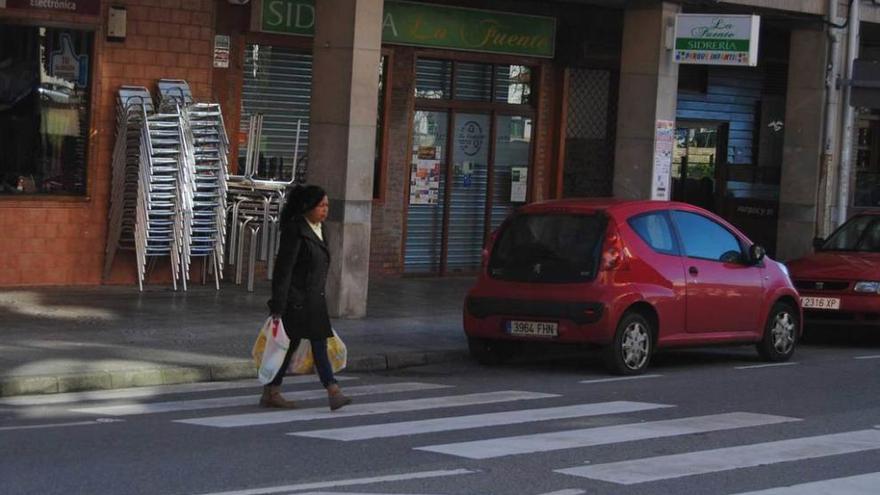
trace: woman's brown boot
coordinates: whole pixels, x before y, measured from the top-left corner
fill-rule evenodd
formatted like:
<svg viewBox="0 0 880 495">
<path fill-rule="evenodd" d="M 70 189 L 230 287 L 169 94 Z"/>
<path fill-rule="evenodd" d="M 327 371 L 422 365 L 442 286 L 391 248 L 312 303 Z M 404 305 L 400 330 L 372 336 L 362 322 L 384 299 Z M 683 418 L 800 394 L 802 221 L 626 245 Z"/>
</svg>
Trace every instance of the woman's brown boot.
<svg viewBox="0 0 880 495">
<path fill-rule="evenodd" d="M 334 411 L 342 407 L 351 403 L 352 401 L 349 397 L 345 396 L 337 384 L 333 384 L 327 388 L 328 394 L 328 399 L 330 410 Z"/>
<path fill-rule="evenodd" d="M 275 386 L 268 385 L 264 386 L 262 395 L 259 404 L 261 407 L 268 408 L 293 409 L 296 407 L 294 402 L 285 400 L 280 392 L 280 386 Z"/>
</svg>

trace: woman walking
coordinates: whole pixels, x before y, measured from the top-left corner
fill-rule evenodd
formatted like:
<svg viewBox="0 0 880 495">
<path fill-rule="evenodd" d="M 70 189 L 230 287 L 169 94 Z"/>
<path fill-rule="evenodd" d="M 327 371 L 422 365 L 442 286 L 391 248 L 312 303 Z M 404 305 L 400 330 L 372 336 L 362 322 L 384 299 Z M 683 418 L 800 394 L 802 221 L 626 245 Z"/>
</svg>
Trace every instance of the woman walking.
<svg viewBox="0 0 880 495">
<path fill-rule="evenodd" d="M 260 403 L 261 407 L 291 409 L 295 407 L 294 403 L 283 398 L 280 392 L 280 386 L 292 355 L 302 338 L 310 341 L 316 369 L 321 382 L 327 391 L 330 409 L 335 410 L 350 403 L 351 399 L 342 393 L 334 377 L 327 350 L 327 339 L 333 336 L 325 296 L 325 288 L 330 259 L 326 235 L 321 225 L 328 215 L 329 202 L 325 192 L 319 185 L 297 186 L 290 191 L 280 219 L 281 238 L 272 278 L 272 297 L 268 303 L 273 318 L 281 318 L 291 342 L 283 363 L 274 380 L 264 387 Z"/>
</svg>

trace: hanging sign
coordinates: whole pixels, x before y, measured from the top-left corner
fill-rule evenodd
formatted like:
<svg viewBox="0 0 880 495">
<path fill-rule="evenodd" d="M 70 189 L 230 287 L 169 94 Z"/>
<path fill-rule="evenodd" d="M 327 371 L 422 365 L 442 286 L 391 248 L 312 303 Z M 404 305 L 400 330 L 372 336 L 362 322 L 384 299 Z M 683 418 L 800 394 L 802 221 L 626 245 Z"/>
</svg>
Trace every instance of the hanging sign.
<svg viewBox="0 0 880 495">
<path fill-rule="evenodd" d="M 101 0 L 0 0 L 0 8 L 6 8 L 25 9 L 35 11 L 40 11 L 61 13 L 65 12 L 77 14 L 92 15 L 99 15 Z"/>
<path fill-rule="evenodd" d="M 674 146 L 674 138 L 675 126 L 674 121 L 668 120 L 657 120 L 655 130 L 655 141 L 652 180 L 651 199 L 656 200 L 669 200 L 671 192 L 670 184 L 672 157 Z"/>
<path fill-rule="evenodd" d="M 52 52 L 49 59 L 49 75 L 75 83 L 77 87 L 83 88 L 87 86 L 88 80 L 88 55 L 76 55 L 73 43 L 68 33 L 62 33 L 59 38 L 61 46 L 59 50 Z"/>
<path fill-rule="evenodd" d="M 758 48 L 760 25 L 760 16 L 746 15 L 696 14 L 678 14 L 676 18 L 675 31 L 674 59 L 677 63 L 688 64 L 747 66 L 756 66 L 758 61 Z"/>
<path fill-rule="evenodd" d="M 519 14 L 392 0 L 386 0 L 384 4 L 382 39 L 383 43 L 552 58 L 554 54 L 556 20 L 550 17 Z M 315 14 L 314 0 L 262 0 L 253 2 L 252 21 L 252 30 L 257 31 L 308 36 L 314 36 Z"/>
</svg>

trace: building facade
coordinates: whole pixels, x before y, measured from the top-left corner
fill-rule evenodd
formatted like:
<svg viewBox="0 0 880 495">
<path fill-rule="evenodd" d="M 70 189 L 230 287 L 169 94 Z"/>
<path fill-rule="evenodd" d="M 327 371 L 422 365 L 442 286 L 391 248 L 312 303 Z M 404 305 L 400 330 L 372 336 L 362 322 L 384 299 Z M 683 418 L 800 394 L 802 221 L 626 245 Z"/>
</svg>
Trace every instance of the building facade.
<svg viewBox="0 0 880 495">
<path fill-rule="evenodd" d="M 337 213 L 330 220 L 344 264 L 330 281 L 343 291 L 336 314 L 362 314 L 368 277 L 446 275 L 478 270 L 484 242 L 502 219 L 520 204 L 558 197 L 584 196 L 659 197 L 686 201 L 717 211 L 784 260 L 808 251 L 814 236 L 826 235 L 837 219 L 856 208 L 879 206 L 880 121 L 872 109 L 856 108 L 851 161 L 845 158 L 846 84 L 847 39 L 853 24 L 860 27 L 863 58 L 878 58 L 880 9 L 858 0 L 856 23 L 848 23 L 848 2 L 817 0 L 747 0 L 712 2 L 633 0 L 530 1 L 260 0 L 173 0 L 73 1 L 32 8 L 28 2 L 8 0 L 0 11 L 0 174 L 0 286 L 126 284 L 134 281 L 133 256 L 118 256 L 103 277 L 118 87 L 126 84 L 154 88 L 159 78 L 186 79 L 197 101 L 220 102 L 231 147 L 230 172 L 242 170 L 248 149 L 258 147 L 254 176 L 271 180 L 306 179 L 326 186 Z M 681 14 L 721 19 L 758 16 L 756 59 L 746 64 L 682 63 L 674 25 Z M 256 114 L 264 116 L 260 143 L 249 143 L 248 125 Z M 665 196 L 658 194 L 657 169 L 667 176 Z"/>
</svg>

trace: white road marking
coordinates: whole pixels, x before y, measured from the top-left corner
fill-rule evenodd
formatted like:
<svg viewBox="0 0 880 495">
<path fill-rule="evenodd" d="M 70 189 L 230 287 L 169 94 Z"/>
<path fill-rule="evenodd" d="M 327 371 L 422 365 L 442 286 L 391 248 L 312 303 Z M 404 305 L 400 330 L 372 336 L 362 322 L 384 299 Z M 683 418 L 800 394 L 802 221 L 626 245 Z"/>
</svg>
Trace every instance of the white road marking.
<svg viewBox="0 0 880 495">
<path fill-rule="evenodd" d="M 93 401 L 101 401 L 136 398 L 185 393 L 248 388 L 260 389 L 261 385 L 255 380 L 227 382 L 208 382 L 188 384 L 127 388 L 123 389 L 64 393 L 12 397 L 0 399 L 0 404 L 15 406 L 32 406 L 47 405 Z M 285 377 L 284 385 L 307 383 L 317 383 L 317 378 L 311 375 Z M 341 381 L 356 380 L 358 377 L 336 376 L 337 380 Z"/>
<path fill-rule="evenodd" d="M 736 369 L 741 370 L 746 369 L 753 369 L 762 368 L 775 367 L 790 366 L 800 364 L 797 362 L 784 362 L 782 363 L 774 363 L 755 365 L 741 366 L 737 366 L 733 368 Z"/>
<path fill-rule="evenodd" d="M 149 414 L 251 405 L 257 405 L 258 395 L 241 396 L 149 403 L 102 406 L 72 409 L 71 411 L 80 413 L 117 416 L 143 414 Z M 346 395 L 353 396 L 372 395 L 388 393 L 395 393 L 446 388 L 451 386 L 413 382 L 396 383 L 347 387 L 345 391 Z M 323 389 L 290 392 L 286 392 L 285 397 L 290 400 L 299 401 L 324 398 L 328 393 Z"/>
<path fill-rule="evenodd" d="M 290 435 L 346 441 L 403 436 L 437 432 L 458 430 L 580 417 L 624 413 L 670 407 L 675 407 L 670 405 L 620 401 L 591 404 L 583 404 L 559 407 L 521 410 L 401 422 L 295 432 Z"/>
<path fill-rule="evenodd" d="M 327 407 L 311 408 L 307 409 L 241 414 L 180 420 L 175 422 L 198 425 L 225 428 L 252 426 L 304 421 L 402 412 L 486 404 L 557 397 L 559 395 L 520 391 L 496 391 L 454 396 L 448 396 L 406 400 L 360 404 L 356 403 L 334 412 L 329 411 Z"/>
<path fill-rule="evenodd" d="M 452 470 L 443 470 L 416 472 L 393 475 L 378 476 L 374 477 L 309 483 L 252 489 L 209 493 L 202 495 L 266 495 L 278 493 L 348 486 L 378 483 L 454 476 L 475 473 L 479 471 L 464 469 L 454 469 Z"/>
<path fill-rule="evenodd" d="M 880 359 L 880 355 L 866 355 L 862 356 L 858 356 L 854 357 L 854 359 L 861 360 L 876 359 Z"/>
<path fill-rule="evenodd" d="M 629 441 L 649 439 L 767 425 L 801 420 L 796 418 L 739 412 L 714 415 L 592 428 L 498 438 L 494 439 L 417 447 L 417 450 L 441 453 L 473 459 L 485 459 L 512 455 L 614 444 Z"/>
<path fill-rule="evenodd" d="M 831 494 L 838 495 L 876 495 L 880 484 L 880 473 L 871 473 L 869 474 L 838 478 L 758 491 L 738 494 L 739 495 L 827 495 Z"/>
<path fill-rule="evenodd" d="M 648 374 L 644 375 L 619 377 L 608 378 L 587 380 L 583 380 L 578 383 L 585 384 L 603 383 L 610 382 L 644 379 L 661 377 L 664 375 L 658 374 Z"/>
<path fill-rule="evenodd" d="M 586 491 L 578 489 L 567 489 L 541 494 L 539 495 L 581 495 L 586 493 Z"/>
<path fill-rule="evenodd" d="M 14 426 L 0 427 L 0 431 L 28 430 L 33 429 L 58 428 L 63 427 L 86 426 L 100 425 L 121 422 L 125 420 L 110 418 L 100 418 L 96 420 L 60 423 Z"/>
<path fill-rule="evenodd" d="M 626 461 L 556 470 L 555 472 L 627 485 L 744 468 L 880 449 L 880 430 L 861 430 L 850 432 L 747 445 Z"/>
</svg>

